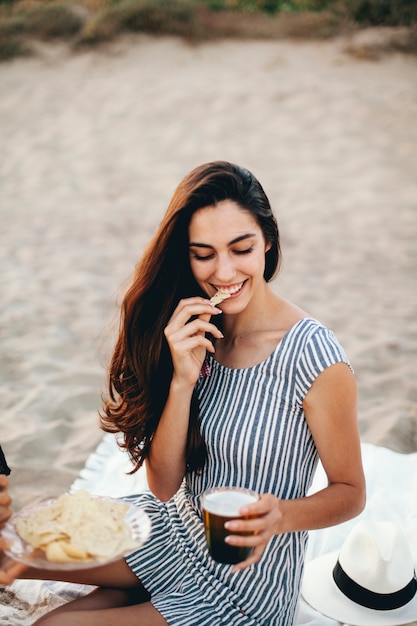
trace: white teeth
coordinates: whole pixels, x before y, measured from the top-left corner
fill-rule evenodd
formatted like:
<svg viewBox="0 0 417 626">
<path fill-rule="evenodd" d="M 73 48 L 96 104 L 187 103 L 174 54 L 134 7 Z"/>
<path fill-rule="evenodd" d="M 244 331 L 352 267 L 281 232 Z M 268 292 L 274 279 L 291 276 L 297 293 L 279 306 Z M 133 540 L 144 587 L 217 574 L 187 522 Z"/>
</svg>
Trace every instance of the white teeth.
<svg viewBox="0 0 417 626">
<path fill-rule="evenodd" d="M 235 287 L 230 289 L 221 288 L 217 291 L 223 294 L 229 294 L 231 295 L 238 292 L 241 288 L 243 283 L 241 283 L 241 284 Z"/>
</svg>

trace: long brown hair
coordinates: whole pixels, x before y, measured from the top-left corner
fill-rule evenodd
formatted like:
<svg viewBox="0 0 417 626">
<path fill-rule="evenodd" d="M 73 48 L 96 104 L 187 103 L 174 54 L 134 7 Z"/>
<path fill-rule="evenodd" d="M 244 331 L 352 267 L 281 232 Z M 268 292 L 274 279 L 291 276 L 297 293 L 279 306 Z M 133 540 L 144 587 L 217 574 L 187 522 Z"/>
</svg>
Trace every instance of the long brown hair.
<svg viewBox="0 0 417 626">
<path fill-rule="evenodd" d="M 225 199 L 231 200 L 254 215 L 263 231 L 265 240 L 272 245 L 266 253 L 264 277 L 267 282 L 276 274 L 280 260 L 280 249 L 278 228 L 268 200 L 259 182 L 248 170 L 224 161 L 217 161 L 196 167 L 179 184 L 155 235 L 150 242 L 136 268 L 134 279 L 123 300 L 119 333 L 111 361 L 108 376 L 109 398 L 105 403 L 100 417 L 103 430 L 114 433 L 122 432 L 124 436 L 120 445 L 127 450 L 136 471 L 146 459 L 168 395 L 173 369 L 169 348 L 164 336 L 164 330 L 180 299 L 198 295 L 206 296 L 196 282 L 190 269 L 188 243 L 188 228 L 193 213 L 198 209 L 216 204 Z M 204 467 L 206 452 L 199 428 L 199 410 L 197 398 L 194 394 L 191 403 L 187 447 L 187 470 L 195 470 Z"/>
</svg>

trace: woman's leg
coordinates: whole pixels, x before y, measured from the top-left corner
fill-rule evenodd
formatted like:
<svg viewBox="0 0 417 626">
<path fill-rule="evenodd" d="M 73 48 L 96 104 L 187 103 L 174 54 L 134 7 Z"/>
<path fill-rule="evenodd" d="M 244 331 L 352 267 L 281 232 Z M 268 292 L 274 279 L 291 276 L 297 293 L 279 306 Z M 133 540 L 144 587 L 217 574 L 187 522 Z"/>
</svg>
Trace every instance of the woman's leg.
<svg viewBox="0 0 417 626">
<path fill-rule="evenodd" d="M 39 619 L 33 626 L 86 626 L 114 626 L 118 624 L 125 626 L 167 626 L 167 622 L 149 601 L 149 596 L 141 585 L 136 589 L 125 590 L 121 589 L 115 589 L 99 588 L 87 595 L 66 604 L 52 611 Z"/>
<path fill-rule="evenodd" d="M 20 578 L 61 581 L 91 585 L 99 587 L 89 594 L 61 606 L 40 618 L 34 625 L 39 626 L 98 626 L 167 626 L 167 623 L 149 601 L 150 596 L 123 558 L 115 562 L 95 568 L 69 571 L 27 569 Z"/>
</svg>

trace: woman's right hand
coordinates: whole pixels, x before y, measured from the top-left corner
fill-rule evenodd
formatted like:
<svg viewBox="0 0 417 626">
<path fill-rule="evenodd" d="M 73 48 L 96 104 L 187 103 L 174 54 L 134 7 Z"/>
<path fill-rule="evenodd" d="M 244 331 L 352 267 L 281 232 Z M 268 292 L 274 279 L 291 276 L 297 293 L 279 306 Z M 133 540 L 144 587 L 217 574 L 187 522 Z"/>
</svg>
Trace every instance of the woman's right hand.
<svg viewBox="0 0 417 626">
<path fill-rule="evenodd" d="M 9 558 L 4 554 L 4 550 L 8 547 L 8 543 L 4 537 L 0 536 L 0 585 L 10 585 L 21 573 L 27 569 L 27 566 L 16 562 Z M 12 500 L 8 491 L 8 478 L 4 475 L 0 475 L 0 529 L 3 527 L 12 514 L 11 506 Z"/>
<path fill-rule="evenodd" d="M 206 337 L 207 332 L 219 339 L 223 337 L 221 332 L 210 320 L 212 315 L 221 314 L 221 310 L 211 304 L 209 300 L 201 297 L 192 297 L 180 301 L 166 327 L 164 333 L 170 349 L 174 368 L 174 377 L 190 385 L 194 385 L 198 378 L 207 351 L 214 353 L 215 349 L 211 340 Z"/>
</svg>

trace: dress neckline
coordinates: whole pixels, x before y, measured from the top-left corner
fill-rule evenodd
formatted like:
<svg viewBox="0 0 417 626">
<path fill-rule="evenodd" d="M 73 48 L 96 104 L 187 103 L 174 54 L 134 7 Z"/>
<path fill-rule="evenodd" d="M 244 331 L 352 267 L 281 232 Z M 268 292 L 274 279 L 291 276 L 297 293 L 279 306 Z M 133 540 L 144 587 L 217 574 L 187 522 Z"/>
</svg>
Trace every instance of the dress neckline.
<svg viewBox="0 0 417 626">
<path fill-rule="evenodd" d="M 299 326 L 301 326 L 307 322 L 313 322 L 319 325 L 318 321 L 311 317 L 304 317 L 297 321 L 294 325 L 289 328 L 270 354 L 264 359 L 250 367 L 238 368 L 229 367 L 218 362 L 212 354 L 207 353 L 206 360 L 210 363 L 210 367 L 214 367 L 219 370 L 222 370 L 226 372 L 243 372 L 253 370 L 262 366 L 268 362 L 272 358 L 282 349 L 283 344 L 287 342 L 289 337 L 297 331 Z"/>
</svg>

